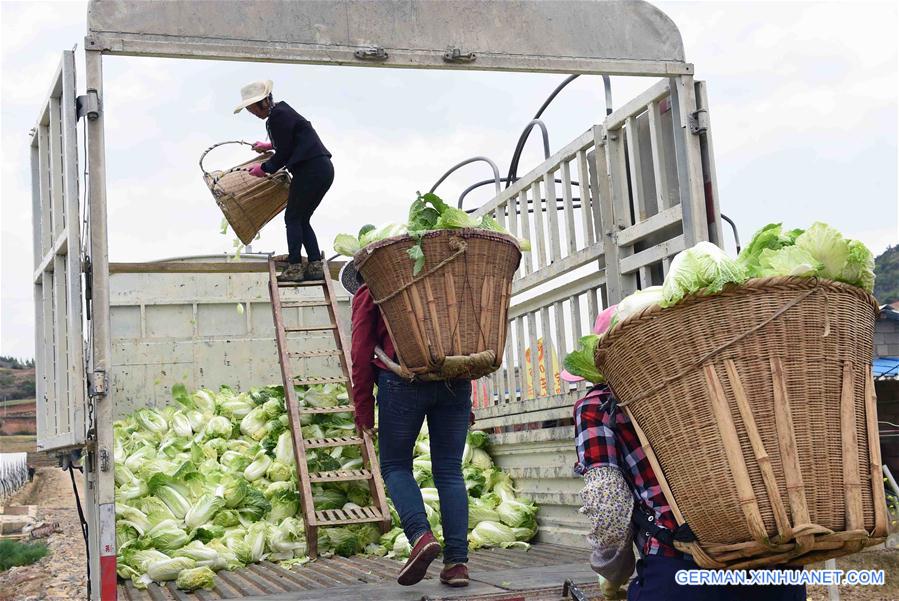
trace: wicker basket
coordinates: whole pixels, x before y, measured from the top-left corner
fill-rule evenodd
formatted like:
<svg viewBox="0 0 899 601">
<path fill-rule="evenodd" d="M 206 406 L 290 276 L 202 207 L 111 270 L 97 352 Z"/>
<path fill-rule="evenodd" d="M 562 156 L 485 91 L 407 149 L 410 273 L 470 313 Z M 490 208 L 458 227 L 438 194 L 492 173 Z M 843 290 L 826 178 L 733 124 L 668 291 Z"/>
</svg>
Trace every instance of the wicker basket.
<svg viewBox="0 0 899 601">
<path fill-rule="evenodd" d="M 429 232 L 423 237 L 422 244 L 427 263 L 419 276 L 413 277 L 412 262 L 407 252 L 415 244 L 410 236 L 395 237 L 367 246 L 356 254 L 354 262 L 368 284 L 383 314 L 400 362 L 395 371 L 404 377 L 423 380 L 474 379 L 493 373 L 501 365 L 507 332 L 507 317 L 513 276 L 520 262 L 521 254 L 517 242 L 510 236 L 480 229 Z"/>
<path fill-rule="evenodd" d="M 286 207 L 291 176 L 284 169 L 264 178 L 255 177 L 248 173 L 249 168 L 266 160 L 272 156 L 270 152 L 259 155 L 250 160 L 228 170 L 207 172 L 203 166 L 203 160 L 210 151 L 225 144 L 250 144 L 242 141 L 230 141 L 216 144 L 205 151 L 200 158 L 200 166 L 205 181 L 227 221 L 243 244 L 249 244 L 263 227 Z"/>
<path fill-rule="evenodd" d="M 878 310 L 875 299 L 859 288 L 830 281 L 805 278 L 768 278 L 752 280 L 714 296 L 690 298 L 670 309 L 651 307 L 619 324 L 598 346 L 595 360 L 631 418 L 678 523 L 688 525 L 696 540 L 676 544 L 704 568 L 744 568 L 781 564 L 802 565 L 855 552 L 885 540 L 887 520 L 871 365 L 874 325 Z"/>
</svg>

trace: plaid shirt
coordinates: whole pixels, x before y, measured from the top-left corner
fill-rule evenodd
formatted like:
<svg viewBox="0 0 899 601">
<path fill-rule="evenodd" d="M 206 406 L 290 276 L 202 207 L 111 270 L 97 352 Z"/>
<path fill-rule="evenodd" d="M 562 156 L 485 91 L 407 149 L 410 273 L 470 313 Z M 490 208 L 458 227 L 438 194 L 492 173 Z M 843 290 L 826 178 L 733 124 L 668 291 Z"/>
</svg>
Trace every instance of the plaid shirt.
<svg viewBox="0 0 899 601">
<path fill-rule="evenodd" d="M 656 524 L 673 531 L 677 527 L 677 523 L 643 450 L 632 424 L 625 412 L 615 406 L 612 392 L 608 386 L 602 385 L 595 387 L 574 405 L 575 431 L 578 461 L 573 470 L 582 476 L 591 468 L 609 466 L 619 469 L 627 482 L 638 504 L 651 511 L 656 518 Z M 635 541 L 643 555 L 657 555 L 682 558 L 684 554 L 652 537 L 635 525 L 636 534 Z M 633 511 L 641 511 L 636 505 Z"/>
</svg>

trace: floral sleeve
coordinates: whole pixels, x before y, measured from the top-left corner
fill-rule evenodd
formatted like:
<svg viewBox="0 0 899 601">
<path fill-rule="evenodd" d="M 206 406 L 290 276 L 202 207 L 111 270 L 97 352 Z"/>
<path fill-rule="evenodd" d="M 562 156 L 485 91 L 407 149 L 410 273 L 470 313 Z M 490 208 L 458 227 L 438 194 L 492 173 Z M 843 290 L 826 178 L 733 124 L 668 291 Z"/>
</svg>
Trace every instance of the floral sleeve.
<svg viewBox="0 0 899 601">
<path fill-rule="evenodd" d="M 629 488 L 621 472 L 617 468 L 605 466 L 589 469 L 584 475 L 585 486 L 581 492 L 583 506 L 579 511 L 588 518 L 591 528 L 587 538 L 594 550 L 590 560 L 594 570 L 608 580 L 617 583 L 624 582 L 632 574 L 635 559 L 632 546 L 633 536 L 631 522 L 634 500 Z"/>
</svg>

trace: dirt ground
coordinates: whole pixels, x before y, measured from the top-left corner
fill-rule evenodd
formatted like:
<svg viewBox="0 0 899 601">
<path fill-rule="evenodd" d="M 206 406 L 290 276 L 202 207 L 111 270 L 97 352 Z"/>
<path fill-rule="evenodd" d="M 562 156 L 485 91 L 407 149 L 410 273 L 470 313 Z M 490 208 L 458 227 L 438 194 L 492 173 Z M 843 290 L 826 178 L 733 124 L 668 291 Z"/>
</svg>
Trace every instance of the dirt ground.
<svg viewBox="0 0 899 601">
<path fill-rule="evenodd" d="M 851 556 L 836 559 L 836 568 L 843 570 L 876 569 L 883 569 L 885 574 L 885 586 L 877 586 L 839 587 L 840 601 L 896 601 L 899 597 L 899 549 L 888 549 L 876 547 Z M 829 596 L 826 587 L 808 587 L 808 601 L 829 601 Z M 824 564 L 814 564 L 808 568 L 823 569 Z"/>
<path fill-rule="evenodd" d="M 38 519 L 47 522 L 59 522 L 61 531 L 53 534 L 43 541 L 50 547 L 50 554 L 31 566 L 14 567 L 0 574 L 0 601 L 58 601 L 81 600 L 86 598 L 86 562 L 85 549 L 69 474 L 56 467 L 42 467 L 37 470 L 33 480 L 13 496 L 10 505 L 38 505 Z M 79 483 L 79 494 L 83 500 L 83 492 Z M 76 482 L 80 481 L 77 472 Z"/>
</svg>

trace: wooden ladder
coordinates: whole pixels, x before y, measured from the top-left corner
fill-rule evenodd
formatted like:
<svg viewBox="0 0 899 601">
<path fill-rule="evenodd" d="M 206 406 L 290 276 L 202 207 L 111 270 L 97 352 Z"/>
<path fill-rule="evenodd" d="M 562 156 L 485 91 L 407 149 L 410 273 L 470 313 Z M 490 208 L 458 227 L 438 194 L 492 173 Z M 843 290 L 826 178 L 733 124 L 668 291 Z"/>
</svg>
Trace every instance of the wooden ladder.
<svg viewBox="0 0 899 601">
<path fill-rule="evenodd" d="M 308 556 L 313 559 L 317 557 L 318 527 L 368 523 L 378 523 L 382 533 L 390 529 L 391 521 L 378 462 L 371 437 L 367 432 L 357 432 L 356 436 L 316 439 L 303 439 L 300 416 L 304 414 L 346 413 L 355 411 L 353 404 L 322 408 L 300 408 L 293 385 L 344 383 L 352 400 L 351 364 L 347 349 L 346 339 L 338 321 L 333 283 L 327 262 L 323 262 L 324 280 L 293 282 L 277 282 L 275 259 L 269 257 L 270 292 L 276 340 L 297 469 Z M 311 484 L 342 481 L 368 481 L 372 504 L 366 507 L 345 509 L 315 510 Z M 361 446 L 362 469 L 310 473 L 306 455 L 307 449 L 333 448 L 341 446 Z M 343 376 L 338 377 L 294 376 L 289 359 L 338 356 Z M 327 325 L 285 327 L 281 308 L 327 307 L 330 321 Z M 288 347 L 287 333 L 306 333 L 332 331 L 335 345 L 334 349 L 291 352 Z M 281 300 L 281 288 L 319 287 L 324 295 L 322 299 Z"/>
</svg>

